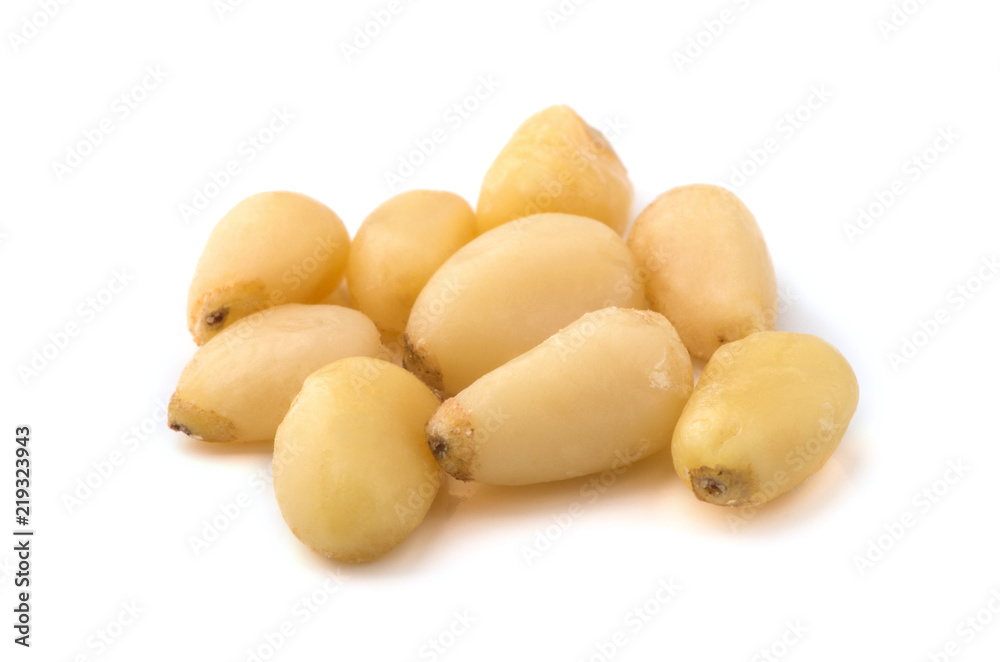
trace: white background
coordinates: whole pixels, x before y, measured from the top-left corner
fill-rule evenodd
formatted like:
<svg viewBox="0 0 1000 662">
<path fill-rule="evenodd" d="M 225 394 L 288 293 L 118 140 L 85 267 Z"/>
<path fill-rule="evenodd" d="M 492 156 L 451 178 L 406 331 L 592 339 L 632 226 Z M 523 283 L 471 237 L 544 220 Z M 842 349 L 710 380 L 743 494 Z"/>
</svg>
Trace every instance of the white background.
<svg viewBox="0 0 1000 662">
<path fill-rule="evenodd" d="M 274 660 L 753 659 L 764 649 L 776 659 L 994 660 L 1000 650 L 1000 615 L 988 610 L 1000 580 L 995 478 L 1000 456 L 996 429 L 999 279 L 976 281 L 980 263 L 998 253 L 997 172 L 1000 52 L 996 34 L 1000 5 L 985 1 L 905 3 L 912 14 L 890 35 L 878 26 L 894 12 L 890 0 L 811 3 L 781 0 L 666 3 L 590 0 L 555 25 L 547 14 L 559 1 L 486 3 L 439 0 L 404 1 L 390 23 L 349 63 L 342 49 L 387 2 L 248 1 L 220 17 L 211 0 L 152 3 L 100 0 L 64 4 L 35 34 L 26 26 L 40 10 L 35 0 L 8 0 L 1 13 L 0 264 L 3 288 L 2 528 L 5 541 L 13 526 L 14 427 L 33 427 L 33 647 L 13 646 L 13 543 L 0 544 L 2 658 L 41 660 L 245 660 L 289 621 Z M 447 188 L 475 202 L 483 172 L 521 120 L 553 103 L 568 103 L 597 127 L 612 119 L 626 127 L 615 145 L 637 187 L 635 213 L 670 186 L 728 180 L 759 219 L 790 305 L 779 327 L 822 335 L 840 348 L 856 368 L 863 397 L 854 421 L 831 462 L 803 487 L 745 520 L 695 499 L 673 474 L 665 455 L 642 461 L 592 501 L 583 480 L 523 489 L 449 487 L 411 538 L 382 560 L 362 567 L 340 567 L 309 552 L 285 529 L 268 483 L 269 446 L 217 447 L 192 442 L 158 422 L 180 371 L 195 349 L 185 326 L 185 296 L 196 259 L 215 221 L 244 196 L 270 188 L 302 191 L 332 206 L 352 230 L 391 193 L 384 177 L 438 126 L 448 135 L 401 188 Z M 241 171 L 188 223 L 179 210 L 232 158 Z M 251 162 L 242 143 L 266 125 L 276 108 L 295 117 Z M 904 191 L 851 242 L 845 229 L 897 179 Z M 53 169 L 106 118 L 113 130 L 66 176 Z M 195 554 L 190 542 L 238 498 L 245 504 L 207 549 Z M 475 93 L 481 76 L 499 83 L 460 124 L 445 119 L 450 108 Z M 34 376 L 21 370 L 70 324 L 78 330 Z M 118 98 L 143 83 L 149 66 L 165 74 L 126 115 Z M 738 187 L 731 172 L 772 139 L 772 154 Z M 704 31 L 702 52 L 685 65 L 674 58 Z M 913 336 L 921 346 L 902 364 L 889 359 Z M 655 599 L 661 580 L 678 587 L 665 605 Z M 128 285 L 113 295 L 104 288 L 122 270 Z M 949 321 L 920 335 L 940 308 Z M 565 513 L 576 502 L 585 513 L 565 526 Z M 86 313 L 89 297 L 105 297 L 101 312 Z M 547 545 L 530 564 L 524 550 Z M 959 624 L 978 615 L 981 632 Z M 913 156 L 935 161 L 914 171 Z M 100 483 L 87 496 L 77 481 Z M 475 620 L 462 632 L 455 614 Z M 122 616 L 134 600 L 138 618 Z"/>
</svg>

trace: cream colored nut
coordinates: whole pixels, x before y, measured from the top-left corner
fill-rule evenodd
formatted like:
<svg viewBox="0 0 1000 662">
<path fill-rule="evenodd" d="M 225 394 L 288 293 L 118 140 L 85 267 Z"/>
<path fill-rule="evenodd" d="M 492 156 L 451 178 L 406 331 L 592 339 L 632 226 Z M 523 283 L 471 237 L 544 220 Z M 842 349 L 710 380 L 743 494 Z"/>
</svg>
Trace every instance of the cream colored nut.
<svg viewBox="0 0 1000 662">
<path fill-rule="evenodd" d="M 237 320 L 262 309 L 287 303 L 319 303 L 337 287 L 343 277 L 348 257 L 350 237 L 341 219 L 323 204 L 302 194 L 289 192 L 267 192 L 250 196 L 238 204 L 221 219 L 213 230 L 197 265 L 188 296 L 188 327 L 199 346 Z"/>
<path fill-rule="evenodd" d="M 342 280 L 338 287 L 333 290 L 325 297 L 317 303 L 324 305 L 333 305 L 357 309 L 354 306 L 347 288 L 346 280 Z"/>
<path fill-rule="evenodd" d="M 591 219 L 564 214 L 542 214 L 505 224 L 480 236 L 458 251 L 433 275 L 416 300 L 406 329 L 404 365 L 441 393 L 452 396 L 483 375 L 532 348 L 585 313 L 611 306 L 641 308 L 645 300 L 642 283 L 636 281 L 636 264 L 621 238 L 605 225 Z"/>
<path fill-rule="evenodd" d="M 534 348 L 484 376 L 443 404 L 427 424 L 428 444 L 443 468 L 456 478 L 494 484 L 515 485 L 552 481 L 622 467 L 669 446 L 673 429 L 692 390 L 693 375 L 690 357 L 670 323 L 661 315 L 651 311 L 611 308 L 589 313 Z"/>
<path fill-rule="evenodd" d="M 850 366 L 836 348 L 818 337 L 799 333 L 761 332 L 721 347 L 708 362 L 674 432 L 671 449 L 676 472 L 701 501 L 728 506 L 760 505 L 796 487 L 824 465 L 840 442 L 859 402 L 858 383 Z"/>
<path fill-rule="evenodd" d="M 340 561 L 363 562 L 382 556 L 409 535 L 422 521 L 440 486 L 441 472 L 423 439 L 423 426 L 440 402 L 435 395 L 412 374 L 383 360 L 349 357 L 326 366 L 308 377 L 276 434 L 274 453 L 274 489 L 282 515 L 294 535 L 313 550 Z"/>
<path fill-rule="evenodd" d="M 447 192 L 418 190 L 400 194 L 383 203 L 364 220 L 352 243 L 347 273 L 348 288 L 357 308 L 370 317 L 382 331 L 399 334 L 403 332 L 414 301 L 431 276 L 450 256 L 476 236 L 475 215 L 468 203 L 459 196 Z"/>
<path fill-rule="evenodd" d="M 168 406 L 168 423 L 171 428 L 205 441 L 222 442 L 247 442 L 273 439 L 277 428 L 306 377 L 316 369 L 338 359 L 351 356 L 378 356 L 383 352 L 376 326 L 360 312 L 337 306 L 289 304 L 267 309 L 240 320 L 199 348 L 180 376 L 176 390 Z"/>
<path fill-rule="evenodd" d="M 521 125 L 490 167 L 483 181 L 476 212 L 478 231 L 482 233 L 514 219 L 541 213 L 558 212 L 585 216 L 599 220 L 623 236 L 631 216 L 633 188 L 625 168 L 606 137 L 567 106 L 553 106 L 534 115 Z"/>
<path fill-rule="evenodd" d="M 626 241 L 647 276 L 646 290 L 652 307 L 670 319 L 693 356 L 706 360 L 722 345 L 758 331 L 775 329 L 777 299 L 774 269 L 762 234 L 752 214 L 734 194 L 720 187 L 709 185 L 691 185 L 673 189 L 660 196 L 638 216 Z"/>
</svg>

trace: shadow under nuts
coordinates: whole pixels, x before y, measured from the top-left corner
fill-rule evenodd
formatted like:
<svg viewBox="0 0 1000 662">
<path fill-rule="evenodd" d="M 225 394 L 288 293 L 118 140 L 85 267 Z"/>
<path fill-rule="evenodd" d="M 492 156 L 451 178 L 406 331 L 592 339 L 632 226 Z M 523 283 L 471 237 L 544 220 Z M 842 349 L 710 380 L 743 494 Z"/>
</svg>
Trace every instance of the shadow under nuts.
<svg viewBox="0 0 1000 662">
<path fill-rule="evenodd" d="M 815 336 L 776 332 L 777 290 L 772 260 L 757 220 L 735 194 L 715 185 L 697 184 L 669 189 L 641 212 L 625 240 L 634 192 L 627 171 L 606 137 L 566 106 L 551 106 L 531 116 L 517 129 L 484 175 L 475 211 L 461 196 L 444 191 L 412 190 L 385 200 L 362 222 L 352 243 L 343 222 L 330 208 L 302 194 L 282 191 L 250 195 L 217 223 L 198 261 L 188 298 L 188 327 L 199 347 L 182 373 L 168 407 L 169 426 L 208 443 L 274 440 L 274 489 L 283 518 L 296 537 L 312 549 L 340 561 L 359 562 L 382 557 L 421 524 L 445 477 L 497 485 L 538 484 L 623 468 L 661 451 L 700 501 L 727 506 L 758 506 L 798 486 L 828 461 L 857 409 L 859 388 L 853 371 L 839 351 Z M 692 358 L 708 360 L 695 387 Z"/>
</svg>

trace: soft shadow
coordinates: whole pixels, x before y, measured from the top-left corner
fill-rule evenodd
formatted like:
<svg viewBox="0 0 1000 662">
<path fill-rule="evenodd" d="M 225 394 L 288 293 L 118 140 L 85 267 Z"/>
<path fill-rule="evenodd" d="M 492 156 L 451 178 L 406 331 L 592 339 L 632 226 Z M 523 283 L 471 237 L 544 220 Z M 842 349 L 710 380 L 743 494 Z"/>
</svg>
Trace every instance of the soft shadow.
<svg viewBox="0 0 1000 662">
<path fill-rule="evenodd" d="M 681 519 L 692 527 L 711 531 L 723 536 L 772 536 L 776 533 L 789 530 L 806 521 L 819 519 L 824 513 L 837 506 L 853 487 L 854 479 L 863 463 L 864 456 L 863 449 L 867 447 L 866 438 L 862 432 L 849 431 L 827 464 L 798 487 L 759 507 L 731 508 L 715 506 L 693 499 L 685 499 L 682 508 Z"/>
<path fill-rule="evenodd" d="M 576 502 L 585 507 L 599 500 L 602 504 L 645 502 L 655 499 L 672 483 L 679 483 L 670 463 L 669 451 L 661 451 L 615 473 L 611 471 L 562 481 L 525 486 L 494 486 L 464 482 L 447 477 L 420 526 L 396 547 L 384 556 L 371 562 L 357 565 L 337 562 L 303 548 L 303 554 L 315 567 L 338 571 L 348 577 L 378 581 L 387 577 L 412 575 L 414 567 L 418 567 L 449 543 L 449 531 L 471 528 L 482 521 L 518 521 L 531 514 L 563 512 Z"/>
<path fill-rule="evenodd" d="M 616 472 L 612 470 L 573 479 L 527 486 L 496 486 L 476 484 L 464 484 L 454 481 L 449 484 L 448 502 L 444 514 L 445 518 L 504 520 L 517 520 L 526 515 L 565 510 L 574 503 L 585 505 L 598 501 L 604 504 L 655 499 L 655 493 L 669 483 L 674 475 L 670 460 L 669 452 L 665 450 L 654 454 Z"/>
<path fill-rule="evenodd" d="M 567 480 L 535 485 L 506 487 L 463 482 L 447 477 L 420 526 L 385 556 L 368 563 L 350 564 L 331 560 L 300 545 L 302 561 L 319 569 L 335 570 L 346 578 L 377 581 L 398 576 L 407 576 L 449 542 L 449 532 L 487 521 L 517 521 L 528 515 L 563 512 L 576 502 L 585 507 L 595 502 L 620 507 L 630 503 L 659 503 L 686 526 L 724 538 L 770 536 L 793 529 L 803 522 L 814 520 L 836 505 L 853 485 L 853 478 L 863 463 L 864 435 L 850 431 L 830 461 L 800 487 L 753 511 L 725 508 L 698 501 L 673 470 L 669 450 L 662 451 L 635 463 L 618 474 L 608 472 Z M 661 520 L 650 526 L 670 526 Z"/>
<path fill-rule="evenodd" d="M 184 452 L 204 457 L 225 456 L 255 456 L 271 455 L 273 451 L 273 441 L 248 442 L 244 443 L 208 442 L 195 439 L 177 431 L 175 437 Z"/>
<path fill-rule="evenodd" d="M 420 567 L 434 554 L 440 552 L 442 544 L 446 546 L 448 538 L 444 529 L 450 528 L 447 512 L 449 499 L 447 490 L 442 486 L 430 507 L 422 523 L 406 538 L 382 557 L 369 562 L 357 564 L 335 561 L 300 544 L 302 556 L 308 559 L 308 563 L 320 569 L 333 570 L 345 576 L 345 584 L 355 579 L 379 581 L 394 577 L 411 576 L 416 568 Z"/>
</svg>

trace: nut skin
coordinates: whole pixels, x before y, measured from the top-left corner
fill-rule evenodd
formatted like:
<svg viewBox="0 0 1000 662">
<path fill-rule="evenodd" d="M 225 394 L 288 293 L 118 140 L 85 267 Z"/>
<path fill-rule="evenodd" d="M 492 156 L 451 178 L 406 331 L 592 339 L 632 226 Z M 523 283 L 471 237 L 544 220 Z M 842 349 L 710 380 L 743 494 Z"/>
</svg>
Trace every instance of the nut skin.
<svg viewBox="0 0 1000 662">
<path fill-rule="evenodd" d="M 408 334 L 404 333 L 403 338 L 404 349 L 402 358 L 403 366 L 418 377 L 430 388 L 439 394 L 443 392 L 444 386 L 440 369 L 435 367 L 432 357 L 418 347 L 416 342 L 411 340 Z"/>
<path fill-rule="evenodd" d="M 441 467 L 455 478 L 499 485 L 520 485 L 560 480 L 626 466 L 669 446 L 674 427 L 694 384 L 691 359 L 672 326 L 658 312 L 608 308 L 586 314 L 539 345 L 487 374 L 441 405 L 425 427 L 427 443 Z"/>
<path fill-rule="evenodd" d="M 709 360 L 675 428 L 671 446 L 674 467 L 678 475 L 700 500 L 720 506 L 759 506 L 797 487 L 823 466 L 838 446 L 855 412 L 859 397 L 858 382 L 849 364 L 836 348 L 818 337 L 806 334 L 764 331 L 722 346 Z"/>
<path fill-rule="evenodd" d="M 268 302 L 267 289 L 262 281 L 256 280 L 231 283 L 204 293 L 190 309 L 188 322 L 190 330 L 198 345 L 202 345 L 233 323 L 238 320 L 270 307 Z"/>
<path fill-rule="evenodd" d="M 464 440 L 474 439 L 475 433 L 469 412 L 455 399 L 448 399 L 441 405 L 427 424 L 425 430 L 428 445 L 439 465 L 451 476 L 461 481 L 470 481 L 474 479 L 475 455 L 475 445 L 470 443 L 460 443 Z"/>
<path fill-rule="evenodd" d="M 232 421 L 210 410 L 203 409 L 191 402 L 184 400 L 176 391 L 168 403 L 168 427 L 200 441 L 217 442 L 231 442 L 237 440 L 237 429 Z"/>
<path fill-rule="evenodd" d="M 645 287 L 652 308 L 671 320 L 693 357 L 706 360 L 721 346 L 759 331 L 774 330 L 777 316 L 777 289 L 773 265 L 762 233 L 753 215 L 736 195 L 718 186 L 696 184 L 672 189 L 660 196 L 638 215 L 627 238 L 628 246 L 647 275 Z"/>
<path fill-rule="evenodd" d="M 456 251 L 476 236 L 475 213 L 464 199 L 452 193 L 442 191 L 414 190 L 394 196 L 375 209 L 362 223 L 352 242 L 346 277 L 351 298 L 356 308 L 370 317 L 383 333 L 399 334 L 404 331 L 413 303 L 434 272 Z"/>
<path fill-rule="evenodd" d="M 281 420 L 306 377 L 314 370 L 332 361 L 352 355 L 377 356 L 384 351 L 375 325 L 360 312 L 339 306 L 289 304 L 266 309 L 239 320 L 200 347 L 182 372 L 168 406 L 168 425 L 173 429 L 205 442 L 247 442 L 272 440 Z"/>
<path fill-rule="evenodd" d="M 608 140 L 600 131 L 590 126 L 569 106 L 557 105 L 541 111 L 524 122 L 504 147 L 484 177 L 477 205 L 476 222 L 480 234 L 513 220 L 540 213 L 568 213 L 596 219 L 623 236 L 631 216 L 633 188 L 624 166 Z"/>
<path fill-rule="evenodd" d="M 592 219 L 565 214 L 539 214 L 499 226 L 464 245 L 437 270 L 420 293 L 410 313 L 405 333 L 406 353 L 404 364 L 445 397 L 454 395 L 480 377 L 534 347 L 587 312 L 610 306 L 641 308 L 645 303 L 645 292 L 637 275 L 638 267 L 623 240 L 608 227 Z"/>
<path fill-rule="evenodd" d="M 752 501 L 752 494 L 749 489 L 748 478 L 750 471 L 749 467 L 739 470 L 734 470 L 719 466 L 715 467 L 703 466 L 689 472 L 689 480 L 692 489 L 698 499 L 716 505 L 740 505 Z"/>
<path fill-rule="evenodd" d="M 440 403 L 436 396 L 414 376 L 398 366 L 379 359 L 356 357 L 338 360 L 310 374 L 278 430 L 275 441 L 274 462 L 274 487 L 280 511 L 291 531 L 307 547 L 329 558 L 346 563 L 360 563 L 375 560 L 397 546 L 422 522 L 442 483 L 442 473 L 424 440 L 423 425 Z"/>
<path fill-rule="evenodd" d="M 201 345 L 240 319 L 274 306 L 291 303 L 319 303 L 333 291 L 342 280 L 347 263 L 351 237 L 341 219 L 325 205 L 303 194 L 285 191 L 274 191 L 255 194 L 241 201 L 219 220 L 208 239 L 195 269 L 188 295 L 187 317 L 188 327 L 196 343 Z"/>
</svg>

